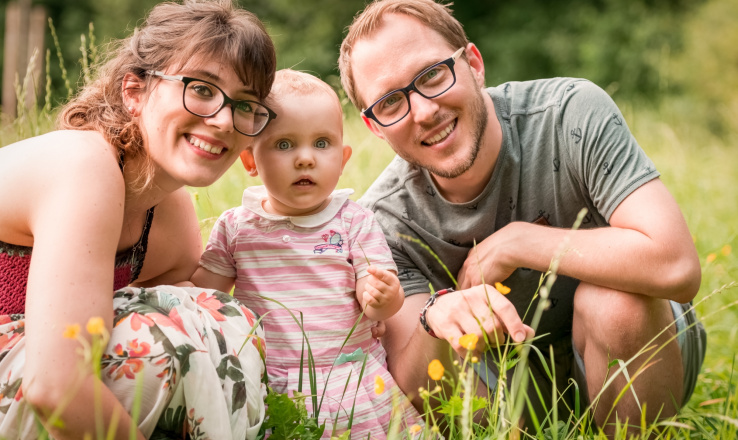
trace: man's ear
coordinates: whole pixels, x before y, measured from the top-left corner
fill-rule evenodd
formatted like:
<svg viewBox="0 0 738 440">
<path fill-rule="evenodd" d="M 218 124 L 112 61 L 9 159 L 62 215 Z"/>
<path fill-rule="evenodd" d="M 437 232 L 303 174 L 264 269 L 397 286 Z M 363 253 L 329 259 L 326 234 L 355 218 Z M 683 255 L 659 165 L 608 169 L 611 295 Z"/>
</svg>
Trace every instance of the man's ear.
<svg viewBox="0 0 738 440">
<path fill-rule="evenodd" d="M 481 53 L 480 52 L 474 43 L 468 43 L 465 49 L 465 54 L 466 56 L 473 75 L 479 87 L 481 88 L 485 87 L 485 68 Z"/>
<path fill-rule="evenodd" d="M 344 145 L 343 148 L 343 156 L 341 168 L 341 172 L 343 172 L 345 166 L 352 154 L 352 148 L 348 145 Z"/>
<path fill-rule="evenodd" d="M 122 83 L 122 99 L 124 104 L 131 114 L 135 115 L 140 114 L 140 107 L 142 106 L 144 98 L 145 86 L 145 80 L 130 72 L 125 74 Z"/>
<path fill-rule="evenodd" d="M 257 177 L 258 173 L 255 163 L 255 160 L 253 154 L 252 147 L 249 147 L 240 153 L 240 158 L 248 174 L 252 177 Z"/>
<path fill-rule="evenodd" d="M 361 117 L 365 124 L 369 129 L 370 131 L 381 139 L 385 139 L 383 135 L 374 122 L 363 114 L 361 114 Z"/>
</svg>

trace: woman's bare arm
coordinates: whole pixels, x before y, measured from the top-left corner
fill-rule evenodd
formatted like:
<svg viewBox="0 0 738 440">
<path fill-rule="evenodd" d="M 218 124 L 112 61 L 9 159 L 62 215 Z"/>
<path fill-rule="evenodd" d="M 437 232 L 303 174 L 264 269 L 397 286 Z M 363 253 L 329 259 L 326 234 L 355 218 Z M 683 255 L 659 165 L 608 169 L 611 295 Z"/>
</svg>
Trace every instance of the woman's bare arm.
<svg viewBox="0 0 738 440">
<path fill-rule="evenodd" d="M 78 439 L 95 432 L 95 412 L 89 408 L 100 407 L 106 429 L 114 418 L 118 419 L 116 438 L 128 438 L 129 430 L 134 429 L 138 438 L 144 437 L 132 424 L 128 413 L 112 393 L 82 365 L 78 341 L 64 338 L 63 333 L 67 325 L 78 323 L 84 328 L 90 317 L 102 317 L 109 332 L 113 317 L 112 292 L 114 257 L 120 239 L 124 210 L 125 189 L 118 164 L 108 145 L 93 133 L 71 134 L 67 132 L 45 139 L 63 147 L 30 149 L 29 154 L 40 153 L 33 159 L 37 162 L 27 177 L 26 198 L 27 225 L 33 237 L 33 255 L 28 282 L 25 331 L 26 353 L 23 388 L 25 399 L 36 408 L 44 424 L 52 412 L 60 408 L 63 425 L 45 426 L 56 439 Z"/>
</svg>

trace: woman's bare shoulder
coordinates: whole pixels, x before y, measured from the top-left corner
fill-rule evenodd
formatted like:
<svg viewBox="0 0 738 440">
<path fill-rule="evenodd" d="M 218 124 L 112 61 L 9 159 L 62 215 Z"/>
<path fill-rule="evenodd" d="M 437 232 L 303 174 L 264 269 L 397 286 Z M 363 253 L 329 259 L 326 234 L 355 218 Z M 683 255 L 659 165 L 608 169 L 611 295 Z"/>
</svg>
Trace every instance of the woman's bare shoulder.
<svg viewBox="0 0 738 440">
<path fill-rule="evenodd" d="M 26 244 L 32 235 L 30 222 L 35 214 L 44 211 L 43 207 L 57 204 L 52 202 L 65 202 L 69 209 L 77 209 L 87 203 L 122 204 L 125 196 L 125 186 L 114 150 L 99 133 L 78 131 L 57 131 L 21 141 L 0 149 L 0 193 L 3 197 L 0 201 L 0 240 Z"/>
</svg>

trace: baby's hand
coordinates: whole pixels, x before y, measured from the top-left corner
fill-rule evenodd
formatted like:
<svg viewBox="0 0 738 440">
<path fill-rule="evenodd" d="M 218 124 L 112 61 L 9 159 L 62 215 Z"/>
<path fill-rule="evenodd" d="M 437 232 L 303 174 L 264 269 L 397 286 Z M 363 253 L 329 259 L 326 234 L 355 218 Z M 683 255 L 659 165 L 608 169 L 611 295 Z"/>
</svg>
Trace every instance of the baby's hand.
<svg viewBox="0 0 738 440">
<path fill-rule="evenodd" d="M 364 286 L 365 291 L 362 296 L 365 307 L 365 311 L 372 319 L 377 320 L 385 319 L 395 314 L 401 307 L 404 300 L 404 295 L 398 278 L 393 272 L 381 269 L 370 265 L 368 269 L 369 275 Z M 374 308 L 377 311 L 369 311 Z"/>
</svg>

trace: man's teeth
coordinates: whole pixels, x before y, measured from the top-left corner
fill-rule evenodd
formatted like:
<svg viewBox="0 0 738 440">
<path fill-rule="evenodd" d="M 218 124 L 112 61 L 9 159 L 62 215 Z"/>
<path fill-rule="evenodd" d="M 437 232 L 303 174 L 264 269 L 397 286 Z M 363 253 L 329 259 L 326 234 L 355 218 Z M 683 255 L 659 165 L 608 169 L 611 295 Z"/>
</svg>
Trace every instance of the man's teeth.
<svg viewBox="0 0 738 440">
<path fill-rule="evenodd" d="M 453 130 L 455 126 L 455 121 L 452 122 L 452 123 L 447 126 L 444 130 L 435 136 L 425 141 L 423 142 L 428 145 L 432 145 L 437 143 L 446 138 Z"/>
<path fill-rule="evenodd" d="M 198 138 L 191 136 L 189 142 L 193 145 L 204 151 L 214 154 L 221 154 L 223 147 L 214 146 Z"/>
</svg>

